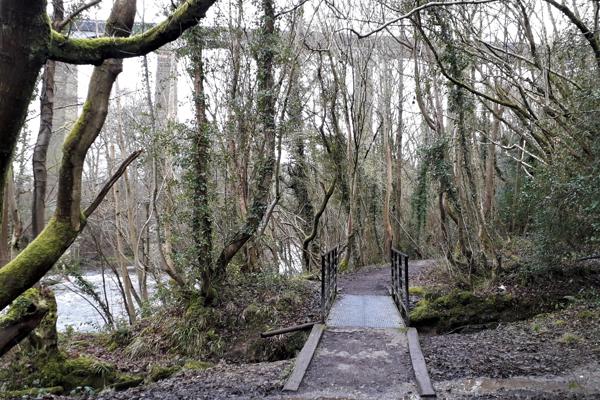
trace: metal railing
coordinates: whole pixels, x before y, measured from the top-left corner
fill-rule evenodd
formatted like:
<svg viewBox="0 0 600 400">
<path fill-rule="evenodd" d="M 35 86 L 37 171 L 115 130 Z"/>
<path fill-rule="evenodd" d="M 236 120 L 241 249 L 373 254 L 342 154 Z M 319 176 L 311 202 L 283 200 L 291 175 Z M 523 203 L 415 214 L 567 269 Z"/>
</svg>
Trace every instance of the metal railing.
<svg viewBox="0 0 600 400">
<path fill-rule="evenodd" d="M 321 317 L 323 322 L 325 321 L 337 294 L 337 281 L 339 258 L 338 248 L 337 246 L 321 256 Z"/>
<path fill-rule="evenodd" d="M 408 268 L 408 261 L 409 257 L 405 254 L 393 248 L 392 247 L 390 256 L 391 264 L 391 295 L 398 309 L 405 320 L 406 326 L 410 326 L 409 315 L 409 291 Z"/>
</svg>

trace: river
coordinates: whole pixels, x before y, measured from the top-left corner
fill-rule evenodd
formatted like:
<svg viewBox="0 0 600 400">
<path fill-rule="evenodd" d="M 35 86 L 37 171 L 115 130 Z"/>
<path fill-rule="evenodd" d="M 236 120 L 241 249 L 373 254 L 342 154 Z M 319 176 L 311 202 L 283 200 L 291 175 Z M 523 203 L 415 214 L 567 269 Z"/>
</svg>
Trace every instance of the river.
<svg viewBox="0 0 600 400">
<path fill-rule="evenodd" d="M 75 287 L 72 283 L 63 278 L 58 276 L 51 277 L 60 282 L 52 287 L 56 296 L 58 312 L 57 329 L 60 331 L 64 331 L 71 327 L 76 331 L 87 332 L 91 332 L 100 330 L 104 327 L 105 323 L 102 317 L 94 307 L 98 307 L 95 303 L 93 307 Z M 116 321 L 121 320 L 126 320 L 127 316 L 118 284 L 112 272 L 108 271 L 104 275 L 104 280 L 106 287 L 106 296 L 109 307 Z M 85 279 L 94 285 L 101 298 L 104 298 L 102 273 L 98 271 L 88 272 L 83 275 Z M 153 277 L 148 276 L 148 289 L 150 294 L 155 293 L 156 283 Z M 134 270 L 130 270 L 130 277 L 135 288 L 137 288 L 138 280 Z"/>
</svg>

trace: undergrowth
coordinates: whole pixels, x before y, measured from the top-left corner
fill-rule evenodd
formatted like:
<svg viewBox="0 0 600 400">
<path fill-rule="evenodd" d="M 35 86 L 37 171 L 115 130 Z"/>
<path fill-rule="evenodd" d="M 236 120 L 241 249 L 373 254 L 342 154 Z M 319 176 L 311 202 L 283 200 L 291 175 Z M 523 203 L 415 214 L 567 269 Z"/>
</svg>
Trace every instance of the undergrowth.
<svg viewBox="0 0 600 400">
<path fill-rule="evenodd" d="M 234 271 L 219 289 L 217 306 L 207 308 L 198 296 L 176 299 L 169 305 L 155 312 L 152 316 L 141 321 L 134 329 L 129 341 L 124 347 L 124 351 L 131 357 L 142 357 L 153 354 L 167 354 L 212 360 L 223 359 L 235 362 L 247 362 L 272 361 L 294 357 L 304 342 L 305 334 L 301 332 L 267 339 L 260 338 L 260 333 L 270 329 L 316 320 L 318 316 L 318 295 L 315 284 L 303 278 L 290 278 L 272 273 L 244 274 Z"/>
</svg>

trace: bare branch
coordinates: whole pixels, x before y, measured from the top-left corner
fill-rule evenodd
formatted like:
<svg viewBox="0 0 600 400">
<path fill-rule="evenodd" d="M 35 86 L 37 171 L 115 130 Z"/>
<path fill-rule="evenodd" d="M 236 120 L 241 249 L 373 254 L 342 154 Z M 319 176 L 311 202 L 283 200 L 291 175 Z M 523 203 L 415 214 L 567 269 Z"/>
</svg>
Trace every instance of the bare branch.
<svg viewBox="0 0 600 400">
<path fill-rule="evenodd" d="M 128 166 L 143 153 L 141 149 L 134 152 L 125 159 L 121 164 L 117 170 L 105 184 L 96 197 L 93 201 L 84 212 L 86 218 L 90 216 L 95 210 L 103 200 L 112 187 L 125 172 Z"/>
<path fill-rule="evenodd" d="M 585 24 L 573 11 L 563 4 L 561 4 L 554 0 L 544 0 L 553 6 L 563 13 L 579 30 L 584 36 L 589 43 L 594 53 L 595 58 L 600 72 L 600 45 L 596 39 L 594 34 Z"/>
<path fill-rule="evenodd" d="M 55 24 L 54 29 L 59 32 L 60 32 L 70 23 L 78 16 L 85 11 L 94 6 L 99 4 L 103 0 L 93 0 L 83 4 L 72 12 L 69 16 L 63 20 Z"/>
<path fill-rule="evenodd" d="M 424 4 L 411 10 L 411 11 L 383 24 L 377 28 L 367 33 L 362 34 L 351 28 L 348 29 L 355 34 L 359 39 L 365 38 L 377 33 L 402 20 L 406 19 L 419 12 L 426 9 L 430 8 L 443 6 L 462 5 L 475 5 L 495 2 L 498 0 L 474 0 L 472 1 L 435 1 Z"/>
</svg>

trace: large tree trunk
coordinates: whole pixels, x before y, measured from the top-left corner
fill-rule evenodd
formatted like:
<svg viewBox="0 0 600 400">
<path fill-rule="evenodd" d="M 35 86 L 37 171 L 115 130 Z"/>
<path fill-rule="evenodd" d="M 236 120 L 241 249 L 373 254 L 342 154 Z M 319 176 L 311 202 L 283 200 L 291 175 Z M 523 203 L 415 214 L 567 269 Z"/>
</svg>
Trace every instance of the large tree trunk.
<svg viewBox="0 0 600 400">
<path fill-rule="evenodd" d="M 251 204 L 244 224 L 231 239 L 227 241 L 216 263 L 216 272 L 220 278 L 224 278 L 227 265 L 249 239 L 253 237 L 259 226 L 268 207 L 268 201 L 275 164 L 275 145 L 276 141 L 275 128 L 275 100 L 273 70 L 274 57 L 276 44 L 274 39 L 275 31 L 275 14 L 272 0 L 262 0 L 263 17 L 262 26 L 260 30 L 261 40 L 261 45 L 258 50 L 257 63 L 257 93 L 258 131 L 263 132 L 264 149 L 255 165 L 256 180 L 252 186 L 256 189 L 253 194 Z"/>
<path fill-rule="evenodd" d="M 45 224 L 45 211 L 46 207 L 45 202 L 47 186 L 47 175 L 48 175 L 46 162 L 48 149 L 52 133 L 53 110 L 54 100 L 54 90 L 55 62 L 51 60 L 47 62 L 42 79 L 42 94 L 40 103 L 40 127 L 34 149 L 33 158 L 33 168 L 34 182 L 32 208 L 32 237 L 35 237 L 42 231 Z"/>
<path fill-rule="evenodd" d="M 27 2 L 16 0 L 1 0 L 0 5 L 0 155 L 0 189 L 4 189 L 12 158 L 19 134 L 27 113 L 28 106 L 35 86 L 38 75 L 45 61 L 45 51 L 50 35 L 50 26 L 45 16 L 46 8 L 46 1 Z M 0 216 L 2 213 L 3 199 L 0 195 Z"/>
<path fill-rule="evenodd" d="M 403 237 L 402 226 L 402 220 L 403 216 L 402 207 L 402 195 L 403 191 L 402 184 L 403 160 L 403 142 L 404 124 L 403 120 L 404 100 L 404 60 L 400 57 L 399 62 L 398 105 L 397 109 L 398 113 L 397 118 L 397 124 L 395 142 L 395 158 L 394 167 L 395 183 L 393 201 L 393 207 L 395 220 L 394 227 L 394 245 L 401 249 L 401 237 Z"/>
<path fill-rule="evenodd" d="M 380 110 L 383 120 L 383 150 L 385 161 L 385 169 L 386 183 L 385 187 L 383 211 L 384 237 L 384 257 L 390 253 L 393 244 L 394 234 L 391 218 L 391 202 L 393 191 L 393 164 L 392 151 L 391 94 L 391 72 L 385 59 L 382 66 L 382 97 L 380 100 Z"/>
<path fill-rule="evenodd" d="M 202 39 L 193 36 L 193 41 L 194 51 L 192 56 L 195 99 L 196 131 L 194 136 L 193 157 L 193 193 L 192 226 L 195 245 L 196 258 L 202 283 L 203 296 L 210 296 L 209 289 L 212 283 L 212 278 L 210 271 L 212 260 L 212 224 L 208 193 L 208 185 L 210 158 L 209 152 L 210 148 L 209 126 L 206 115 L 206 96 L 204 88 L 204 79 L 203 44 Z M 192 36 L 197 32 L 191 32 Z"/>
<path fill-rule="evenodd" d="M 34 182 L 32 206 L 32 238 L 35 238 L 43 229 L 45 224 L 46 196 L 48 182 L 47 159 L 47 155 L 52 135 L 54 114 L 54 96 L 56 68 L 56 62 L 52 60 L 47 60 L 42 79 L 42 91 L 40 101 L 40 125 L 32 159 Z M 64 20 L 64 7 L 63 0 L 53 0 L 53 26 L 56 27 Z"/>
<path fill-rule="evenodd" d="M 3 309 L 21 294 L 40 280 L 72 243 L 83 228 L 88 217 L 81 212 L 81 180 L 85 155 L 102 128 L 107 114 L 109 97 L 114 82 L 122 67 L 122 60 L 109 60 L 94 69 L 90 82 L 87 100 L 81 115 L 65 142 L 59 178 L 59 185 L 57 205 L 55 215 L 46 227 L 30 245 L 13 260 L 0 270 L 0 309 Z M 119 0 L 115 4 L 107 25 L 107 34 L 126 36 L 132 27 L 135 14 L 135 0 Z M 5 85 L 0 85 L 0 102 L 5 102 Z M 23 28 L 20 33 L 10 31 L 12 39 L 22 37 Z M 5 107 L 0 103 L 0 127 L 4 125 L 1 117 Z M 14 3 L 10 0 L 2 3 L 1 13 L 4 17 L 6 3 Z M 42 20 L 44 10 L 38 10 L 38 18 Z M 27 26 L 34 23 L 30 21 L 21 21 Z M 0 63 L 0 74 L 3 70 L 5 63 Z M 27 10 L 18 10 L 23 14 L 28 14 Z M 15 18 L 23 16 L 15 14 Z"/>
</svg>

